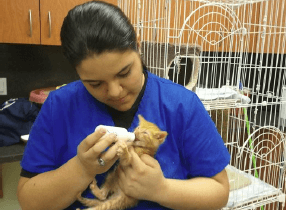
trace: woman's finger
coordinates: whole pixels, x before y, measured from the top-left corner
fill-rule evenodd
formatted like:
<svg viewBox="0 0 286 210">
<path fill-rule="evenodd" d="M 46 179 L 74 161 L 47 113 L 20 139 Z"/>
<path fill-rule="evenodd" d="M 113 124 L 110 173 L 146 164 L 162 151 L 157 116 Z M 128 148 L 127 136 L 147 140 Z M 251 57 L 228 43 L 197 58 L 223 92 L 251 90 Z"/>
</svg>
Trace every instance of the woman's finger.
<svg viewBox="0 0 286 210">
<path fill-rule="evenodd" d="M 124 181 L 126 180 L 126 176 L 124 170 L 122 170 L 121 166 L 118 166 L 117 170 L 117 174 L 119 179 L 118 178 L 118 183 L 121 189 L 124 187 Z"/>
<path fill-rule="evenodd" d="M 145 169 L 143 167 L 144 163 L 141 159 L 136 152 L 135 152 L 133 147 L 130 147 L 129 152 L 130 152 L 132 156 L 132 160 L 131 165 L 133 169 L 139 172 Z"/>
<path fill-rule="evenodd" d="M 98 142 L 102 136 L 104 136 L 106 132 L 106 129 L 102 128 L 99 129 L 89 135 L 79 144 L 78 148 L 79 152 L 83 153 L 86 152 Z"/>
<path fill-rule="evenodd" d="M 147 165 L 153 168 L 157 167 L 159 163 L 158 162 L 158 161 L 149 155 L 145 154 L 144 154 L 140 157 L 142 161 L 143 162 Z"/>
<path fill-rule="evenodd" d="M 111 133 L 101 138 L 100 141 L 99 141 L 86 152 L 86 155 L 89 156 L 93 157 L 97 157 L 115 142 L 117 137 L 116 136 L 115 134 Z"/>
<path fill-rule="evenodd" d="M 108 170 L 113 164 L 114 166 L 114 164 L 118 159 L 117 155 L 116 157 L 115 155 L 114 157 L 110 159 L 105 156 L 105 153 L 103 153 L 103 155 L 99 157 L 104 161 L 104 166 L 99 166 L 100 168 L 104 167 L 104 169 Z"/>
<path fill-rule="evenodd" d="M 117 144 L 113 144 L 115 145 L 111 145 L 107 151 L 100 154 L 100 158 L 101 158 L 105 161 L 109 161 L 116 160 L 120 157 L 117 156 L 117 148 L 118 150 Z"/>
</svg>

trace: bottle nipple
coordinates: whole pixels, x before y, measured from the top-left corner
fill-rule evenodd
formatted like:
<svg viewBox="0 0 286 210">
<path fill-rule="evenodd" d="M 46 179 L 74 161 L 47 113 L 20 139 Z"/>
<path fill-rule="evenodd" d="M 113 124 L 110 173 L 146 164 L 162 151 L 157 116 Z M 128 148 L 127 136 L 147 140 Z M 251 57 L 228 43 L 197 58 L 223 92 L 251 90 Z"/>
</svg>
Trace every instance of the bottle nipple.
<svg viewBox="0 0 286 210">
<path fill-rule="evenodd" d="M 127 142 L 133 142 L 135 139 L 135 134 L 130 132 L 128 132 L 127 134 L 126 132 Z"/>
</svg>

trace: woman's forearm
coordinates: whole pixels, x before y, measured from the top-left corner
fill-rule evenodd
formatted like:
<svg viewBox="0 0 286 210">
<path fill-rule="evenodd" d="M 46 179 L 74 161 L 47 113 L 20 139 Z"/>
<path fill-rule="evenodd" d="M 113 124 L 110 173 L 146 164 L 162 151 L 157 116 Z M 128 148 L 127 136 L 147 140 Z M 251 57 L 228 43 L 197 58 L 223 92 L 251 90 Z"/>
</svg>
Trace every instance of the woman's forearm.
<svg viewBox="0 0 286 210">
<path fill-rule="evenodd" d="M 77 155 L 59 168 L 58 169 L 40 174 L 30 179 L 22 177 L 19 181 L 17 193 L 19 202 L 23 210 L 38 209 L 36 210 L 47 209 L 52 210 L 63 209 L 71 205 L 75 201 L 78 194 L 85 190 L 92 181 L 96 174 L 102 174 L 109 170 L 112 165 L 117 161 L 117 145 L 110 146 L 116 141 L 116 135 L 110 134 L 102 138 L 106 131 L 106 130 L 99 129 L 86 137 L 79 145 L 77 149 Z M 98 160 L 99 156 L 104 159 L 106 164 L 103 166 L 99 165 Z M 102 153 L 107 147 L 111 147 L 106 152 Z"/>
<path fill-rule="evenodd" d="M 212 178 L 195 178 L 188 180 L 182 180 L 166 179 L 165 187 L 161 191 L 160 193 L 155 196 L 153 201 L 157 202 L 164 206 L 168 207 L 172 209 L 181 209 L 179 210 L 188 209 L 219 209 L 227 204 L 229 192 L 229 188 L 227 176 L 225 171 L 216 176 L 224 176 L 225 178 L 220 177 L 220 179 Z"/>
<path fill-rule="evenodd" d="M 85 189 L 92 180 L 94 178 L 88 174 L 84 172 L 78 159 L 77 156 L 70 160 L 65 164 L 58 169 L 40 174 L 30 179 L 26 178 L 21 178 L 19 182 L 18 189 L 18 199 L 21 206 L 23 210 L 37 209 L 38 210 L 45 209 L 54 210 L 59 209 L 63 209 L 69 206 L 76 200 L 76 196 Z"/>
</svg>

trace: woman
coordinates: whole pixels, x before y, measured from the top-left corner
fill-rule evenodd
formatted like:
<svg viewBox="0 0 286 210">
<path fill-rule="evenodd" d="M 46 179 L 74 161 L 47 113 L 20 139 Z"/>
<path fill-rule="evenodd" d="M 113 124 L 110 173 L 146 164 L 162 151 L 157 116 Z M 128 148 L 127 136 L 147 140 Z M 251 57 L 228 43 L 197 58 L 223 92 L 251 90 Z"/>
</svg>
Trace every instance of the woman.
<svg viewBox="0 0 286 210">
<path fill-rule="evenodd" d="M 41 110 L 33 126 L 21 165 L 22 169 L 18 187 L 18 199 L 23 210 L 30 209 L 74 209 L 79 207 L 84 208 L 76 199 L 78 193 L 84 191 L 83 197 L 91 197 L 88 187 L 95 175 L 99 185 L 103 182 L 106 172 L 111 169 L 118 158 L 116 154 L 116 145 L 111 145 L 117 138 L 113 135 L 104 136 L 105 129 L 93 131 L 99 124 L 124 127 L 132 132 L 138 124 L 138 114 L 143 115 L 145 119 L 157 124 L 161 129 L 167 131 L 169 135 L 158 151 L 155 159 L 147 155 L 139 156 L 131 149 L 133 160 L 131 166 L 119 170 L 119 185 L 125 193 L 140 200 L 138 205 L 132 209 L 217 209 L 222 207 L 226 204 L 229 192 L 227 175 L 224 169 L 230 158 L 222 140 L 208 114 L 195 94 L 183 87 L 149 73 L 143 66 L 138 51 L 138 46 L 134 29 L 126 17 L 119 8 L 103 2 L 93 1 L 78 6 L 70 11 L 64 21 L 61 32 L 61 37 L 64 54 L 77 71 L 81 81 L 76 81 L 50 93 Z"/>
</svg>

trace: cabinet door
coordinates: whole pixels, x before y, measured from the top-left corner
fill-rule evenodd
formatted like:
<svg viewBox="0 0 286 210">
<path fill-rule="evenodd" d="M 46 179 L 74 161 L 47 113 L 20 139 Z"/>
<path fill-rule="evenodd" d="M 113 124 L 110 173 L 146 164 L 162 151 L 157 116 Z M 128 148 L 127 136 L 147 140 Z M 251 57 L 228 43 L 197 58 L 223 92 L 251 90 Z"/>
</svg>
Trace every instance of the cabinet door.
<svg viewBox="0 0 286 210">
<path fill-rule="evenodd" d="M 60 36 L 60 32 L 63 20 L 67 14 L 69 10 L 73 8 L 75 6 L 88 1 L 90 0 L 60 0 L 62 1 L 56 0 L 40 0 L 41 22 L 41 44 L 46 45 L 61 45 Z M 117 0 L 110 0 L 106 2 L 109 2 L 115 4 L 116 4 Z"/>
<path fill-rule="evenodd" d="M 1 0 L 0 9 L 0 42 L 5 43 L 17 43 L 36 44 L 40 44 L 40 32 L 39 9 L 39 0 Z"/>
</svg>

